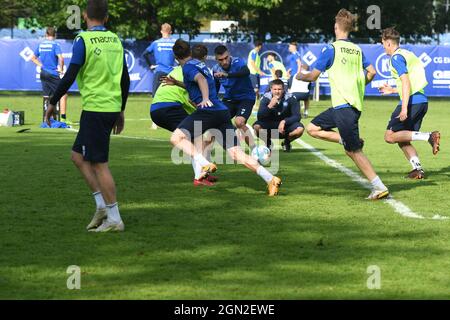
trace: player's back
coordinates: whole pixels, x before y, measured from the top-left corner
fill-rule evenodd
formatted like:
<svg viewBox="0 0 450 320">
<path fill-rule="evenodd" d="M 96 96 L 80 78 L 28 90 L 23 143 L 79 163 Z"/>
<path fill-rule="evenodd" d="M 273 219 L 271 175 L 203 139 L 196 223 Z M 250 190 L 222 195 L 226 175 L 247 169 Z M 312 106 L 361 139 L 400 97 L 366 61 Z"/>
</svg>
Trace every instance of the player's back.
<svg viewBox="0 0 450 320">
<path fill-rule="evenodd" d="M 348 103 L 361 111 L 365 88 L 365 77 L 363 65 L 363 54 L 361 48 L 357 45 L 349 41 L 343 40 L 337 40 L 332 45 L 334 48 L 334 60 L 332 65 L 328 70 L 332 98 L 332 102 L 334 107 Z"/>
<path fill-rule="evenodd" d="M 52 40 L 46 40 L 39 44 L 36 53 L 42 63 L 44 70 L 54 75 L 58 75 L 57 69 L 58 63 L 58 54 L 61 54 L 61 50 L 59 45 L 56 41 Z"/>
<path fill-rule="evenodd" d="M 220 110 L 227 110 L 226 106 L 222 103 L 218 97 L 215 85 L 215 81 L 213 76 L 210 71 L 207 67 L 205 63 L 200 61 L 196 59 L 192 59 L 187 61 L 183 67 L 183 80 L 187 90 L 190 98 L 194 103 L 199 104 L 203 100 L 201 92 L 199 87 L 197 83 L 194 79 L 198 73 L 202 74 L 205 78 L 207 82 L 209 91 L 209 99 L 214 105 L 211 109 Z"/>
<path fill-rule="evenodd" d="M 89 31 L 81 33 L 78 37 L 82 38 L 84 42 L 86 55 L 85 62 L 80 71 L 77 78 L 77 82 L 81 92 L 83 109 L 89 111 L 112 112 L 120 112 L 122 103 L 121 80 L 123 69 L 125 67 L 124 58 L 124 50 L 121 42 L 117 35 L 109 31 L 105 30 L 103 31 Z"/>
</svg>

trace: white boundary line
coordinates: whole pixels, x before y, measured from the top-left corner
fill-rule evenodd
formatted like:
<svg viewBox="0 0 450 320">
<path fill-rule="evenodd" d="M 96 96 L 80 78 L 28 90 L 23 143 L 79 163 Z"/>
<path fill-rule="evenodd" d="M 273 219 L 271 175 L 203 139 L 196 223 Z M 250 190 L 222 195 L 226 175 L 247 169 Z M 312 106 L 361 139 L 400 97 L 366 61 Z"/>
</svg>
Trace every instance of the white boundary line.
<svg viewBox="0 0 450 320">
<path fill-rule="evenodd" d="M 139 137 L 120 135 L 112 135 L 112 137 L 122 138 L 139 140 L 156 141 L 167 142 L 167 139 L 163 139 L 144 137 Z M 78 131 L 77 129 L 71 128 L 67 128 L 66 130 L 77 133 Z"/>
<path fill-rule="evenodd" d="M 350 177 L 353 181 L 357 183 L 366 189 L 370 190 L 372 189 L 370 183 L 365 179 L 355 172 L 336 161 L 326 156 L 315 148 L 314 147 L 299 139 L 295 141 L 301 146 L 306 149 L 317 157 L 323 161 L 328 165 L 336 169 Z M 396 200 L 391 196 L 387 199 L 382 201 L 388 204 L 398 213 L 403 216 L 408 218 L 419 219 L 445 220 L 449 220 L 449 217 L 438 215 L 436 215 L 431 218 L 426 218 L 423 216 L 414 212 L 408 207 L 403 203 L 397 200 Z M 115 135 L 114 137 L 129 139 L 152 141 L 167 141 L 163 139 L 150 138 L 144 137 L 138 137 L 119 135 Z M 65 129 L 72 132 L 78 132 L 78 130 L 71 128 Z"/>
<path fill-rule="evenodd" d="M 366 189 L 370 190 L 372 189 L 371 185 L 368 180 L 365 179 L 355 172 L 336 161 L 326 156 L 315 148 L 314 147 L 299 139 L 295 141 L 304 148 L 326 163 L 328 165 L 336 169 L 350 177 L 353 181 L 357 183 Z M 403 216 L 408 218 L 421 219 L 430 219 L 423 216 L 414 212 L 408 207 L 403 203 L 397 200 L 396 201 L 391 195 L 389 198 L 383 201 L 388 204 L 398 213 Z M 431 218 L 433 220 L 445 220 L 449 219 L 448 217 L 436 215 Z"/>
</svg>

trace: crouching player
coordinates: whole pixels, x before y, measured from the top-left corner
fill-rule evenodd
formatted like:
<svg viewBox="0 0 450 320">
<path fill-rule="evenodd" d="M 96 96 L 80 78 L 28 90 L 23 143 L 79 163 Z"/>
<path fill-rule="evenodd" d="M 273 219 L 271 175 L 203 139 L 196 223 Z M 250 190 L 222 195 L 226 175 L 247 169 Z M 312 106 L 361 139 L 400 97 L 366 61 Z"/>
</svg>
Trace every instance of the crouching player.
<svg viewBox="0 0 450 320">
<path fill-rule="evenodd" d="M 272 131 L 278 130 L 278 136 L 284 140 L 282 144 L 283 149 L 286 153 L 291 151 L 291 142 L 301 137 L 304 131 L 304 126 L 301 124 L 300 107 L 299 103 L 292 94 L 286 92 L 283 80 L 277 79 L 270 82 L 270 92 L 266 93 L 261 100 L 256 122 L 253 127 L 258 137 L 262 139 L 270 149 L 272 147 L 272 143 L 271 139 L 276 138 L 272 136 Z"/>
</svg>

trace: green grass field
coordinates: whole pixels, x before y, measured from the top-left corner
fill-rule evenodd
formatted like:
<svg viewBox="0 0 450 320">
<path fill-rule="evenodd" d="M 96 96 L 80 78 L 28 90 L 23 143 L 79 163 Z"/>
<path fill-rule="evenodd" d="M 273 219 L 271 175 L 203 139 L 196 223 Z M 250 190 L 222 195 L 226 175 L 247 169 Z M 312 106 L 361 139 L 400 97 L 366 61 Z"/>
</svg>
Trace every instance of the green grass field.
<svg viewBox="0 0 450 320">
<path fill-rule="evenodd" d="M 172 165 L 169 134 L 162 129 L 152 130 L 148 112 L 151 97 L 145 95 L 132 96 L 127 107 L 125 136 L 143 139 L 113 138 L 111 144 L 111 167 L 117 183 L 119 202 L 126 229 L 123 234 L 92 234 L 84 230 L 94 211 L 94 202 L 88 189 L 70 160 L 70 150 L 76 134 L 65 130 L 38 129 L 41 118 L 41 98 L 37 96 L 1 94 L 0 107 L 26 111 L 26 133 L 16 133 L 20 128 L 0 128 L 0 218 L 0 299 L 359 299 L 450 299 L 450 220 L 431 220 L 434 215 L 450 216 L 450 135 L 447 129 L 450 117 L 448 100 L 432 100 L 422 130 L 442 130 L 441 152 L 434 157 L 428 143 L 416 143 L 424 167 L 430 178 L 423 181 L 409 181 L 402 178 L 411 168 L 398 147 L 386 144 L 383 138 L 387 122 L 396 103 L 395 99 L 367 100 L 360 124 L 361 135 L 366 140 L 365 151 L 382 179 L 390 187 L 393 197 L 427 219 L 404 218 L 385 202 L 364 201 L 369 192 L 347 176 L 323 162 L 308 151 L 295 144 L 293 153 L 280 155 L 280 175 L 284 181 L 279 198 L 268 198 L 265 194 L 265 185 L 261 179 L 241 166 L 223 165 L 219 167 L 220 182 L 213 188 L 193 188 L 191 165 Z M 315 140 L 305 135 L 302 139 L 331 158 L 356 171 L 340 145 Z M 81 267 L 81 290 L 67 290 L 67 270 L 71 264 Z M 368 278 L 367 267 L 377 265 L 381 271 L 381 290 L 368 290 L 366 283 Z M 80 97 L 69 97 L 69 119 L 77 120 L 80 113 Z M 312 103 L 311 112 L 313 116 L 324 110 L 331 102 Z"/>
</svg>

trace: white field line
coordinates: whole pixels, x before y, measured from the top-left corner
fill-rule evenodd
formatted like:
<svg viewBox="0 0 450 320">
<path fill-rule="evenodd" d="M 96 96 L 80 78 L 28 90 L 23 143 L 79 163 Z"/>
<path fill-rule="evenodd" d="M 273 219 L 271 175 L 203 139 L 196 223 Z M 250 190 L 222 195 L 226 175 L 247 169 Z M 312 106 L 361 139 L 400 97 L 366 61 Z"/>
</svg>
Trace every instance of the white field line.
<svg viewBox="0 0 450 320">
<path fill-rule="evenodd" d="M 139 137 L 120 135 L 112 135 L 112 137 L 122 138 L 129 139 L 140 140 L 155 141 L 168 142 L 168 140 L 166 139 L 162 139 L 146 137 Z M 78 131 L 77 129 L 69 128 L 66 129 L 66 130 L 77 133 Z"/>
<path fill-rule="evenodd" d="M 350 177 L 354 181 L 363 187 L 369 190 L 372 189 L 371 185 L 368 180 L 365 179 L 355 172 L 336 161 L 326 156 L 315 148 L 314 147 L 299 139 L 297 143 L 310 152 L 323 161 L 328 165 L 336 169 Z M 391 206 L 396 212 L 405 217 L 409 218 L 422 219 L 426 219 L 425 217 L 412 211 L 412 210 L 403 203 L 397 200 L 396 201 L 391 195 L 389 198 L 383 201 Z M 430 219 L 437 220 L 445 220 L 450 218 L 442 216 L 436 215 Z"/>
</svg>

